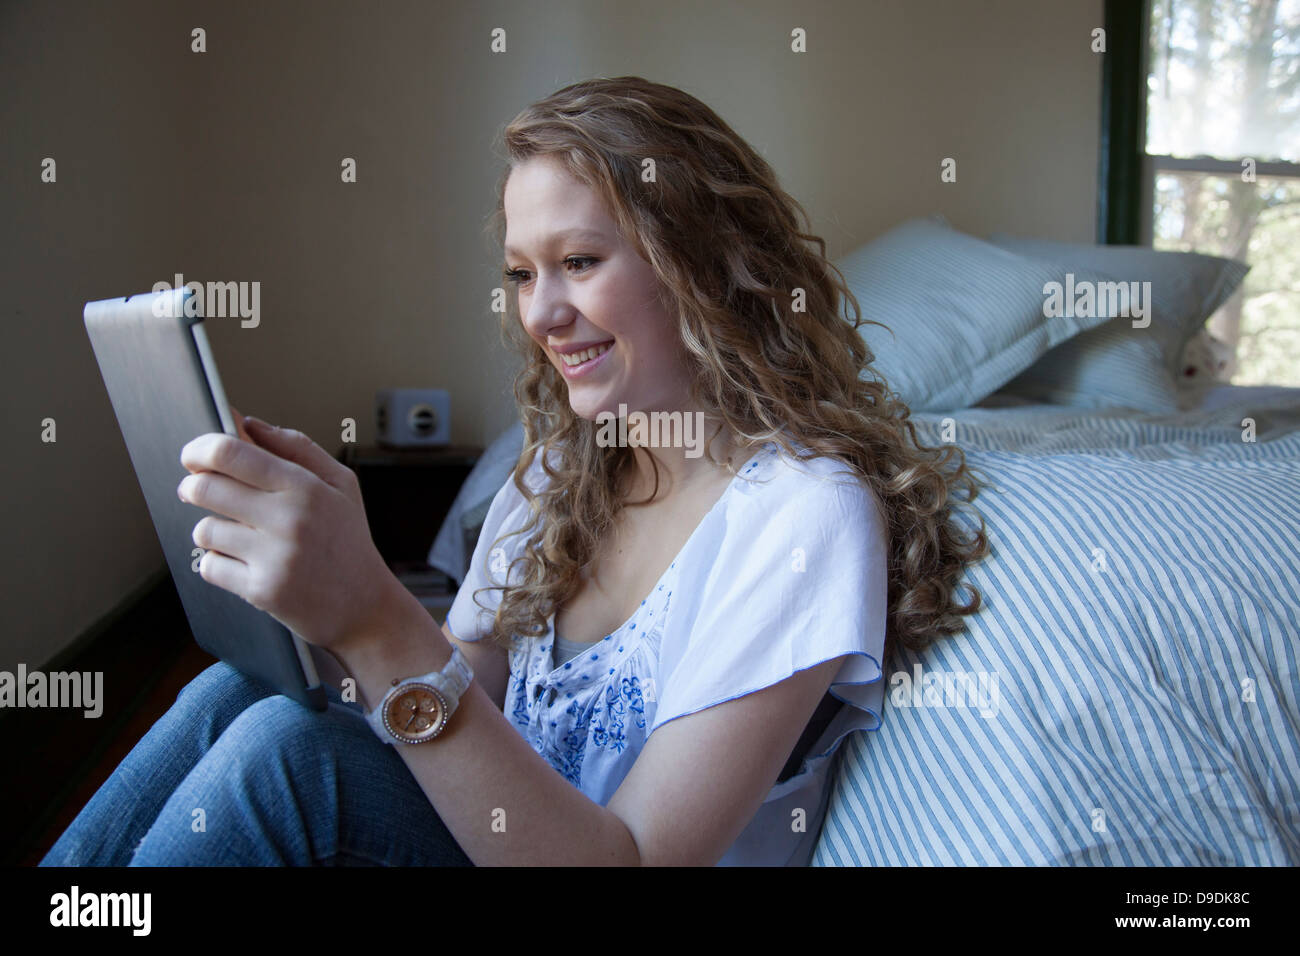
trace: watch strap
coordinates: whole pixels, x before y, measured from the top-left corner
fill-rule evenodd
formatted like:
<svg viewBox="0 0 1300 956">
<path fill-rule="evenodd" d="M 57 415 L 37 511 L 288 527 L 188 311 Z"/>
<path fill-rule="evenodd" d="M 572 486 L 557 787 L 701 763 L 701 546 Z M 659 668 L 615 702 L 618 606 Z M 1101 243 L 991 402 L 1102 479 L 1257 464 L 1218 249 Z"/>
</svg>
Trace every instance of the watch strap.
<svg viewBox="0 0 1300 956">
<path fill-rule="evenodd" d="M 473 678 L 473 672 L 463 654 L 458 647 L 453 647 L 451 658 L 448 663 L 438 674 L 447 681 L 451 695 L 457 700 L 464 694 Z"/>
</svg>

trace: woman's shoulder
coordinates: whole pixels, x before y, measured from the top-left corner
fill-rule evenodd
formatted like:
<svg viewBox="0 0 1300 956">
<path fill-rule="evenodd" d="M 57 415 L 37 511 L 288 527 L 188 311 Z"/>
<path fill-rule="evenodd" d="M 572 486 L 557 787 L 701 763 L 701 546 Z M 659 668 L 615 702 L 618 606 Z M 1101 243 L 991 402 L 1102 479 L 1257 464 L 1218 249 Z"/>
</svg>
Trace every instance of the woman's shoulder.
<svg viewBox="0 0 1300 956">
<path fill-rule="evenodd" d="M 823 519 L 866 512 L 870 518 L 883 518 L 883 512 L 879 498 L 859 472 L 845 460 L 832 455 L 818 454 L 787 432 L 788 449 L 773 439 L 763 443 L 743 459 L 734 481 L 736 496 L 743 507 L 755 507 L 769 517 L 779 510 L 788 514 L 811 512 Z M 540 494 L 552 481 L 542 464 L 543 456 L 540 448 L 533 452 L 523 470 L 523 482 L 535 494 Z M 509 498 L 509 511 L 522 517 L 526 504 L 515 483 L 513 473 L 508 477 L 502 494 Z M 561 467 L 559 451 L 551 448 L 547 456 L 553 472 Z"/>
<path fill-rule="evenodd" d="M 834 455 L 818 454 L 797 439 L 788 436 L 789 450 L 774 440 L 767 442 L 755 458 L 740 471 L 738 484 L 745 499 L 769 512 L 778 509 L 799 512 L 838 512 L 842 509 L 874 511 L 881 516 L 879 498 L 859 471 L 847 461 Z"/>
</svg>

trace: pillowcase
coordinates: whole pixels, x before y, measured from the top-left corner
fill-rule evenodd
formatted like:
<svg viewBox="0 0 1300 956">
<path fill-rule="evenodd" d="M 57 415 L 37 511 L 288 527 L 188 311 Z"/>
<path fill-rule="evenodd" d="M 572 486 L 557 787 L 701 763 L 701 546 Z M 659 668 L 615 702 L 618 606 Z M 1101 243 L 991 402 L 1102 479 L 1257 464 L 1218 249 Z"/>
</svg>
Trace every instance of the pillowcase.
<svg viewBox="0 0 1300 956">
<path fill-rule="evenodd" d="M 466 578 L 478 535 L 492 501 L 513 471 L 523 449 L 523 422 L 515 422 L 491 443 L 467 476 L 442 523 L 426 560 L 429 565 L 449 575 L 459 586 Z"/>
<path fill-rule="evenodd" d="M 1143 246 L 1107 246 L 1018 238 L 995 233 L 989 240 L 1000 248 L 1078 273 L 1086 269 L 1122 282 L 1150 283 L 1150 299 L 1141 303 L 1149 311 L 1150 325 L 1134 329 L 1131 319 L 1122 317 L 1085 332 L 1051 351 L 1004 388 L 1007 392 L 1038 401 L 1085 408 L 1126 407 L 1154 414 L 1173 414 L 1179 409 L 1178 385 L 1184 348 L 1213 312 L 1236 290 L 1251 267 L 1239 261 L 1195 253 L 1156 251 Z"/>
<path fill-rule="evenodd" d="M 875 356 L 872 366 L 914 411 L 943 411 L 966 408 L 998 389 L 1054 347 L 1121 314 L 1120 307 L 1107 304 L 1095 314 L 1077 315 L 1072 307 L 1047 317 L 1048 283 L 1065 283 L 1065 270 L 1059 266 L 1027 258 L 955 230 L 932 219 L 912 219 L 835 262 L 861 307 L 862 317 L 888 326 L 865 325 L 858 330 Z M 1076 272 L 1075 281 L 1097 278 Z"/>
</svg>

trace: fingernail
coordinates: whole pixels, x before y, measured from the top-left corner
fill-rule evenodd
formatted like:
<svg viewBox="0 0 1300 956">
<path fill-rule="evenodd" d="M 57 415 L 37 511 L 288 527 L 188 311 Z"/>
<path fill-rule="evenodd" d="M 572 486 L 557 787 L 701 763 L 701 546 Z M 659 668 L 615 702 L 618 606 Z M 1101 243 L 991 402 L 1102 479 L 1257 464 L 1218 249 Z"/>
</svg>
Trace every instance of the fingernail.
<svg viewBox="0 0 1300 956">
<path fill-rule="evenodd" d="M 244 422 L 260 428 L 270 429 L 274 426 L 272 426 L 258 418 L 251 416 L 244 416 Z"/>
</svg>

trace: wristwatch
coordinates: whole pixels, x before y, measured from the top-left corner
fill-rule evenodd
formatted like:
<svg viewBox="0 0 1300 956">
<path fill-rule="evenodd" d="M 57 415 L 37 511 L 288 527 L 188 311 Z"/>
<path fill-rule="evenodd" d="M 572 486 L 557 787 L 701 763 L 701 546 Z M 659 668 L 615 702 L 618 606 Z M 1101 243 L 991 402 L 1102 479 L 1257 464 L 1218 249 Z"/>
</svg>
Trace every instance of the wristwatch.
<svg viewBox="0 0 1300 956">
<path fill-rule="evenodd" d="M 394 678 L 392 686 L 378 705 L 366 715 L 366 720 L 378 736 L 386 743 L 418 744 L 431 740 L 442 732 L 473 678 L 473 672 L 459 648 L 453 648 L 451 659 L 442 670 L 403 680 Z"/>
</svg>

